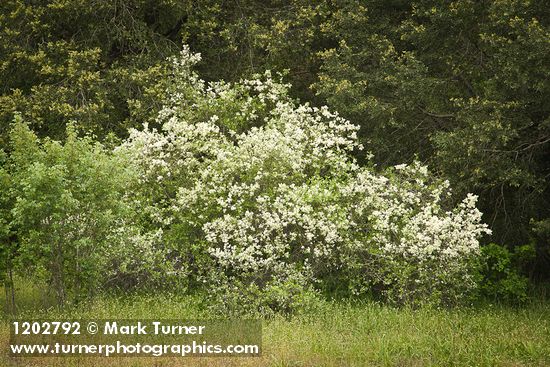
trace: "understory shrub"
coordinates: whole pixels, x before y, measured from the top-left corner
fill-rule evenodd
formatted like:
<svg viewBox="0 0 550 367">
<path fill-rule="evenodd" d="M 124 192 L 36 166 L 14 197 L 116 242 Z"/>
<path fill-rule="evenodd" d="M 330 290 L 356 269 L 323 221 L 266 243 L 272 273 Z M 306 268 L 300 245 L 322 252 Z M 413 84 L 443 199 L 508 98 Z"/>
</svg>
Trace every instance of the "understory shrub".
<svg viewBox="0 0 550 367">
<path fill-rule="evenodd" d="M 528 294 L 529 279 L 520 273 L 520 267 L 524 261 L 532 259 L 535 257 L 534 247 L 530 245 L 521 246 L 512 251 L 503 246 L 493 243 L 481 247 L 482 256 L 481 267 L 481 272 L 482 278 L 480 282 L 480 289 L 482 296 L 492 301 L 501 301 L 515 303 L 523 302 L 527 300 Z"/>
</svg>

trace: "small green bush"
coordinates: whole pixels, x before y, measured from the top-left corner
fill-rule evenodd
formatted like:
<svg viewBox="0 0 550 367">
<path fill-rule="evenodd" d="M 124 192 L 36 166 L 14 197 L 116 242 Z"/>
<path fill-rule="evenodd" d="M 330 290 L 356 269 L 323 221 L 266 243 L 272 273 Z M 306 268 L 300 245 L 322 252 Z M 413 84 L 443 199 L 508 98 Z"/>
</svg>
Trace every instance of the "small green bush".
<svg viewBox="0 0 550 367">
<path fill-rule="evenodd" d="M 155 233 L 145 233 L 136 220 L 135 200 L 132 189 L 137 182 L 134 168 L 126 162 L 125 156 L 116 154 L 88 136 L 80 137 L 70 124 L 64 142 L 38 138 L 19 117 L 12 126 L 9 158 L 4 166 L 11 177 L 8 189 L 11 199 L 9 228 L 17 234 L 17 256 L 14 260 L 20 271 L 31 272 L 34 278 L 48 283 L 60 304 L 96 293 L 101 287 L 118 285 L 129 274 L 134 280 L 151 275 L 164 261 L 158 248 L 154 247 L 156 239 Z"/>
<path fill-rule="evenodd" d="M 482 254 L 481 263 L 481 272 L 480 291 L 482 296 L 493 301 L 500 301 L 516 303 L 528 300 L 528 293 L 529 279 L 520 273 L 518 266 L 520 261 L 534 257 L 534 248 L 530 245 L 519 246 L 513 253 L 505 247 L 494 243 L 481 247 Z"/>
</svg>

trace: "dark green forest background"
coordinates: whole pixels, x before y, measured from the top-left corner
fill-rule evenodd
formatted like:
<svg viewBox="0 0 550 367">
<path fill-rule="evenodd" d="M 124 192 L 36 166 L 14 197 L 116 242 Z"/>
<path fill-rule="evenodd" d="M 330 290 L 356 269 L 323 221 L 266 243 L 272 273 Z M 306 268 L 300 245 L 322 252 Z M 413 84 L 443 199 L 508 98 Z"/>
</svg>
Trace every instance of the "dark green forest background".
<svg viewBox="0 0 550 367">
<path fill-rule="evenodd" d="M 516 262 L 521 271 L 535 281 L 550 280 L 550 8 L 544 0 L 446 1 L 403 1 L 399 0 L 345 1 L 296 1 L 77 0 L 1 0 L 0 11 L 0 147 L 7 150 L 8 132 L 17 111 L 39 136 L 64 140 L 67 123 L 74 123 L 78 131 L 92 133 L 100 140 L 111 143 L 125 137 L 129 127 L 140 127 L 145 121 L 154 126 L 171 68 L 166 58 L 178 53 L 183 43 L 202 55 L 198 73 L 207 80 L 237 81 L 268 69 L 281 73 L 282 80 L 291 84 L 293 97 L 316 106 L 326 105 L 361 127 L 360 139 L 377 164 L 383 166 L 420 160 L 440 177 L 449 179 L 458 199 L 470 191 L 480 196 L 479 206 L 494 234 L 485 241 L 502 245 L 519 259 L 526 246 L 536 253 Z"/>
</svg>

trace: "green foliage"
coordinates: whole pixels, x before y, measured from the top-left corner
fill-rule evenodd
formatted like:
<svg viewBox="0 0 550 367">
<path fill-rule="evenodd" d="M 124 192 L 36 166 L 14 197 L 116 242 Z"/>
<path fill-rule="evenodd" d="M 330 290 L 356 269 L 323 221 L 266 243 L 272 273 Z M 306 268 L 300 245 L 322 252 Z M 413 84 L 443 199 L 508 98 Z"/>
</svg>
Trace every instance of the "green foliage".
<svg viewBox="0 0 550 367">
<path fill-rule="evenodd" d="M 527 245 L 518 247 L 512 252 L 506 248 L 496 244 L 492 243 L 482 247 L 482 253 L 480 289 L 482 296 L 493 301 L 497 300 L 516 303 L 526 301 L 528 297 L 528 289 L 529 285 L 528 278 L 520 273 L 520 269 L 523 264 L 533 259 L 535 255 L 533 245 Z"/>
<path fill-rule="evenodd" d="M 11 235 L 10 204 L 9 189 L 11 185 L 11 178 L 4 166 L 6 158 L 3 152 L 0 150 L 0 283 L 6 282 L 7 272 L 11 264 L 11 260 L 13 253 L 13 245 L 10 240 Z"/>
<path fill-rule="evenodd" d="M 253 273 L 245 275 L 231 276 L 216 271 L 207 278 L 206 297 L 209 312 L 225 317 L 250 316 L 262 317 L 289 316 L 305 312 L 314 307 L 320 301 L 318 292 L 312 287 L 304 277 L 299 274 L 290 275 L 284 279 L 274 278 L 262 284 L 258 283 L 257 277 Z"/>
<path fill-rule="evenodd" d="M 548 157 L 550 144 L 550 96 L 548 67 L 550 51 L 549 14 L 543 1 L 508 0 L 495 2 L 417 0 L 413 1 L 343 1 L 298 1 L 272 2 L 272 7 L 250 0 L 238 6 L 208 4 L 200 15 L 195 13 L 202 23 L 198 28 L 189 28 L 188 39 L 194 50 L 203 54 L 202 74 L 208 79 L 236 79 L 265 69 L 287 70 L 286 78 L 291 82 L 293 95 L 318 104 L 325 103 L 361 128 L 359 136 L 378 164 L 385 166 L 420 159 L 439 175 L 449 178 L 458 194 L 473 192 L 480 196 L 480 206 L 494 229 L 494 240 L 514 246 L 529 242 L 531 233 L 530 222 L 549 219 Z M 534 271 L 543 277 L 549 267 L 545 249 L 540 249 Z M 198 36 L 198 29 L 208 29 Z"/>
<path fill-rule="evenodd" d="M 493 230 L 493 241 L 506 244 L 512 257 L 519 256 L 523 243 L 533 243 L 536 258 L 528 261 L 530 279 L 546 279 L 550 268 L 549 223 L 550 71 L 550 14 L 544 1 L 503 0 L 494 2 L 417 0 L 413 1 L 246 0 L 241 2 L 148 0 L 114 1 L 4 0 L 0 10 L 0 162 L 0 274 L 13 267 L 15 258 L 42 259 L 35 273 L 52 277 L 54 254 L 50 237 L 63 238 L 71 256 L 79 247 L 79 267 L 93 279 L 105 268 L 95 266 L 94 238 L 100 238 L 98 256 L 107 256 L 107 238 L 126 245 L 115 247 L 107 283 L 125 288 L 154 284 L 187 284 L 188 275 L 213 267 L 202 227 L 193 222 L 195 214 L 177 207 L 200 174 L 218 154 L 213 145 L 234 146 L 238 135 L 266 126 L 279 102 L 293 103 L 296 96 L 314 106 L 326 105 L 360 127 L 357 138 L 367 149 L 353 151 L 360 165 L 370 165 L 370 152 L 376 165 L 383 168 L 420 159 L 436 176 L 452 181 L 456 199 L 472 191 L 480 197 L 479 204 Z M 97 136 L 101 142 L 108 136 L 127 137 L 128 129 L 147 124 L 147 129 L 161 131 L 170 116 L 193 127 L 209 122 L 218 130 L 190 134 L 187 143 L 194 145 L 188 165 L 180 165 L 178 160 L 190 158 L 176 150 L 179 131 L 150 156 L 129 158 L 124 150 L 110 151 L 118 143 L 95 143 L 91 137 L 77 138 L 77 132 Z M 258 168 L 274 173 L 271 181 L 260 182 L 268 197 L 276 194 L 272 182 L 300 183 L 276 153 L 248 170 L 244 160 L 255 157 L 243 151 L 239 167 L 228 167 L 218 161 L 213 167 L 227 174 L 212 190 L 227 188 L 230 183 L 251 183 Z M 347 258 L 347 269 L 336 272 L 316 264 L 313 270 L 325 280 L 325 291 L 370 293 L 373 285 L 363 275 L 371 257 Z M 398 302 L 417 292 L 416 298 L 439 298 L 438 290 L 453 290 L 447 281 L 438 279 L 438 288 L 416 287 L 409 279 L 429 282 L 406 263 L 385 265 L 396 275 L 390 297 Z M 207 83 L 172 62 L 182 40 L 203 56 L 197 66 Z M 303 195 L 300 202 L 322 212 L 343 198 Z M 303 191 L 324 186 L 330 192 L 344 181 L 327 177 L 326 172 L 312 172 L 322 178 L 305 184 Z M 212 193 L 196 203 L 209 205 L 200 225 L 227 213 L 215 206 Z M 84 277 L 58 261 L 58 275 L 67 273 L 72 280 L 63 282 L 76 293 Z M 510 277 L 506 289 L 520 289 L 523 277 L 496 272 L 494 285 Z M 17 127 L 10 139 L 10 123 L 17 112 L 28 124 L 30 131 Z M 266 69 L 280 71 L 293 88 L 273 81 Z M 234 213 L 238 218 L 256 205 L 252 195 Z M 262 96 L 259 81 L 274 89 L 279 101 Z M 522 291 L 493 291 L 491 296 L 521 298 Z M 176 106 L 177 113 L 163 117 L 165 105 Z M 161 159 L 167 166 L 154 166 L 146 158 Z M 91 281 L 90 290 L 99 287 L 98 279 Z M 313 176 L 309 170 L 298 178 Z M 100 174 L 106 168 L 112 177 Z M 343 211 L 330 219 L 341 219 Z"/>
<path fill-rule="evenodd" d="M 530 224 L 531 224 L 532 233 L 531 234 L 532 238 L 532 242 L 535 244 L 536 256 L 531 263 L 536 265 L 531 267 L 529 273 L 531 277 L 538 276 L 540 281 L 540 278 L 544 277 L 544 273 L 542 274 L 536 274 L 533 270 L 546 266 L 550 258 L 550 218 L 538 221 L 533 220 Z"/>
<path fill-rule="evenodd" d="M 173 59 L 173 79 L 167 87 L 167 99 L 157 118 L 158 129 L 145 125 L 143 130 L 133 130 L 119 149 L 137 168 L 141 185 L 138 193 L 146 222 L 163 233 L 162 241 L 179 265 L 177 274 L 190 278 L 202 289 L 201 281 L 212 286 L 214 294 L 231 310 L 240 302 L 271 310 L 291 311 L 297 289 L 326 288 L 324 278 L 337 279 L 348 285 L 346 296 L 376 293 L 395 304 L 458 304 L 468 299 L 475 284 L 471 276 L 472 261 L 478 255 L 479 239 L 488 230 L 475 206 L 476 196 L 468 195 L 454 210 L 448 205 L 449 183 L 432 177 L 426 167 L 417 162 L 411 165 L 398 165 L 381 172 L 372 166 L 359 167 L 350 152 L 361 148 L 356 133 L 358 128 L 325 107 L 315 108 L 294 102 L 288 95 L 288 87 L 271 79 L 269 74 L 233 83 L 202 81 L 191 67 L 201 59 L 184 47 L 180 58 Z"/>
<path fill-rule="evenodd" d="M 150 109 L 155 109 L 155 105 L 149 97 L 152 92 L 144 83 L 157 76 L 166 57 L 179 49 L 179 31 L 190 2 L 132 0 L 116 2 L 87 0 L 71 1 L 35 1 L 5 0 L 0 8 L 0 81 L 0 143 L 7 144 L 8 126 L 14 111 L 20 111 L 36 133 L 58 139 L 63 136 L 68 121 L 75 120 L 78 128 L 102 136 L 110 132 L 124 134 L 131 123 L 131 108 L 141 101 Z"/>
<path fill-rule="evenodd" d="M 12 183 L 9 194 L 14 201 L 11 213 L 13 217 L 11 225 L 17 232 L 19 251 L 18 261 L 22 267 L 51 282 L 59 303 L 63 303 L 70 297 L 78 297 L 95 291 L 105 279 L 111 262 L 117 258 L 117 248 L 121 246 L 117 231 L 128 226 L 127 221 L 132 214 L 129 210 L 127 191 L 128 186 L 133 181 L 132 172 L 122 160 L 106 151 L 101 144 L 92 141 L 90 137 L 78 138 L 73 127 L 69 125 L 65 144 L 48 139 L 39 141 L 24 122 L 18 121 L 13 126 L 11 136 L 11 156 L 8 164 L 12 175 Z"/>
</svg>

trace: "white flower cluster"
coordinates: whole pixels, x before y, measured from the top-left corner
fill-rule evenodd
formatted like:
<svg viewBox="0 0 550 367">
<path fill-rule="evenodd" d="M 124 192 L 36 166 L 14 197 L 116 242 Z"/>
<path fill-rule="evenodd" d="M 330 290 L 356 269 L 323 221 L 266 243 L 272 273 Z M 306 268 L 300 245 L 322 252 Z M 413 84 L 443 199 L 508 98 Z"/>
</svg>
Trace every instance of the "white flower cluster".
<svg viewBox="0 0 550 367">
<path fill-rule="evenodd" d="M 405 165 L 394 166 L 388 173 L 388 178 L 362 169 L 344 190 L 346 194 L 354 197 L 352 208 L 353 214 L 369 224 L 370 238 L 383 253 L 391 257 L 400 256 L 418 261 L 428 259 L 451 260 L 476 255 L 479 250 L 479 239 L 484 233 L 491 233 L 486 224 L 481 223 L 481 212 L 474 206 L 478 198 L 470 193 L 454 211 L 443 211 L 441 200 L 450 194 L 449 183 L 445 181 L 440 183 L 431 183 L 430 176 L 425 166 L 415 163 L 409 166 Z"/>
<path fill-rule="evenodd" d="M 190 69 L 199 58 L 185 50 L 173 66 L 179 71 L 178 86 L 158 118 L 161 131 L 146 127 L 141 131 L 133 130 L 123 148 L 142 169 L 142 181 L 156 197 L 150 206 L 151 216 L 166 226 L 176 221 L 196 236 L 186 234 L 182 236 L 198 243 L 207 243 L 205 250 L 221 269 L 276 278 L 279 272 L 301 270 L 313 277 L 329 269 L 338 270 L 347 265 L 344 260 L 359 254 L 381 259 L 380 264 L 386 259 L 407 265 L 416 264 L 425 271 L 432 264 L 438 269 L 450 268 L 477 254 L 480 235 L 490 232 L 481 221 L 481 214 L 475 207 L 476 196 L 470 195 L 454 210 L 444 211 L 442 201 L 449 192 L 448 183 L 434 183 L 425 167 L 419 164 L 395 166 L 382 175 L 371 168 L 359 168 L 349 153 L 361 147 L 357 139 L 358 127 L 326 109 L 294 104 L 288 97 L 288 86 L 275 82 L 267 72 L 263 77 L 234 84 L 202 82 Z M 385 269 L 365 269 L 359 271 L 383 274 Z"/>
<path fill-rule="evenodd" d="M 349 226 L 342 206 L 335 200 L 336 186 L 326 187 L 328 183 L 344 176 L 355 167 L 353 162 L 347 158 L 349 151 L 357 147 L 354 136 L 357 128 L 323 108 L 317 109 L 306 106 L 295 107 L 287 103 L 277 103 L 265 125 L 234 136 L 233 144 L 224 146 L 215 158 L 204 164 L 192 187 L 180 187 L 177 205 L 183 215 L 196 226 L 201 228 L 210 246 L 210 253 L 225 267 L 247 271 L 256 271 L 270 269 L 283 263 L 331 255 L 335 247 L 343 242 L 341 235 Z"/>
</svg>

